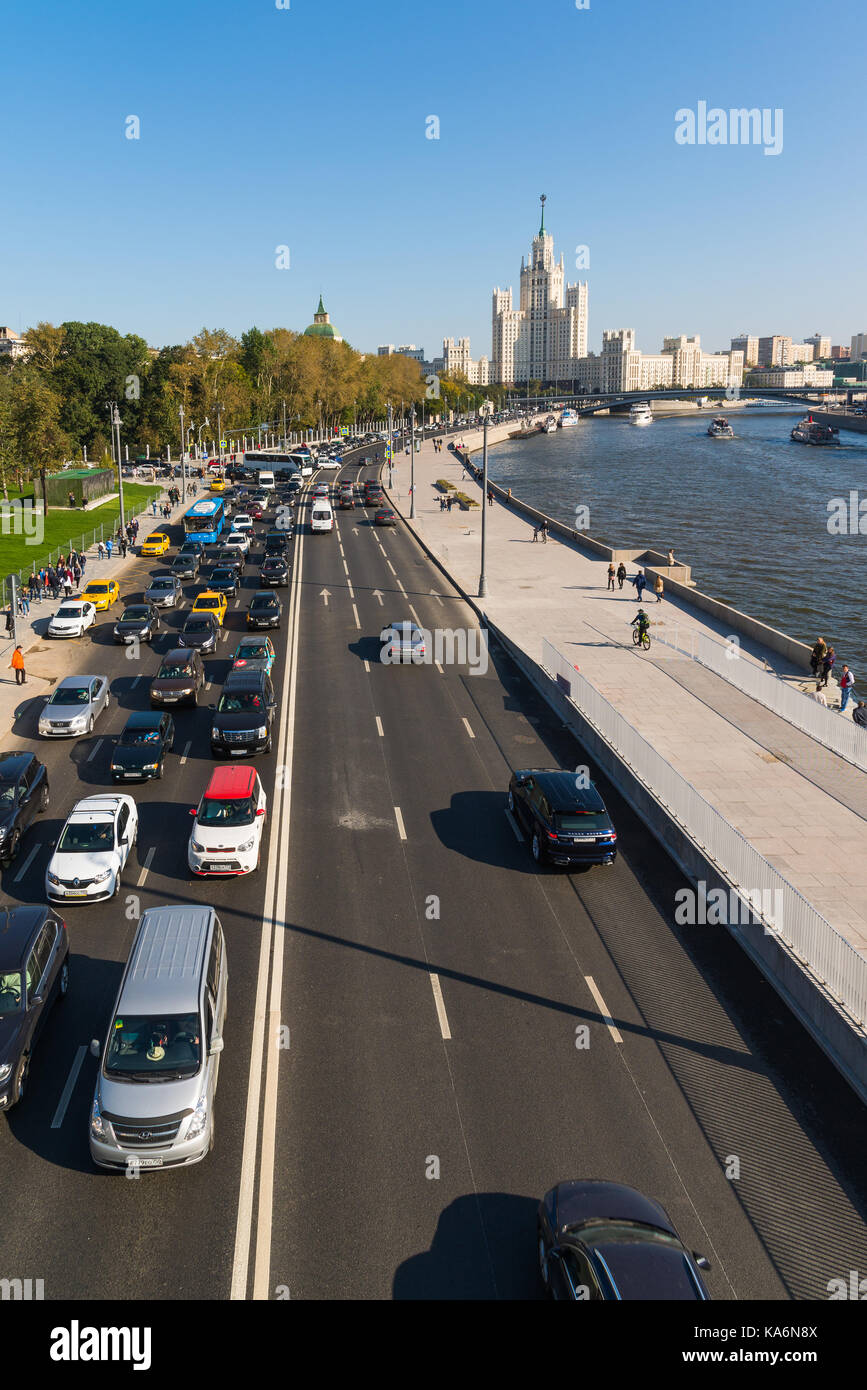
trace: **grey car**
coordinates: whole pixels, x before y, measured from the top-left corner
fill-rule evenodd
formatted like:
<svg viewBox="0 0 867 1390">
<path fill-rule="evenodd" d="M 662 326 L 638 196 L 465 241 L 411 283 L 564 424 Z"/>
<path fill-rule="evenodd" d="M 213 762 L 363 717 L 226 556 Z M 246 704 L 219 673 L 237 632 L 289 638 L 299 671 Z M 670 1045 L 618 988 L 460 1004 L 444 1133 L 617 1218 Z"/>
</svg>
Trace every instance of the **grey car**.
<svg viewBox="0 0 867 1390">
<path fill-rule="evenodd" d="M 415 623 L 408 620 L 400 620 L 381 630 L 380 637 L 381 646 L 380 659 L 383 664 L 422 664 L 426 657 L 425 632 Z"/>
<path fill-rule="evenodd" d="M 38 732 L 42 737 L 75 737 L 91 732 L 96 720 L 109 703 L 109 683 L 107 675 L 84 675 L 64 677 L 47 698 L 38 722 Z"/>
<path fill-rule="evenodd" d="M 159 573 L 152 578 L 144 594 L 144 600 L 162 608 L 177 607 L 181 601 L 183 592 L 181 584 L 176 574 L 172 573 Z"/>
</svg>

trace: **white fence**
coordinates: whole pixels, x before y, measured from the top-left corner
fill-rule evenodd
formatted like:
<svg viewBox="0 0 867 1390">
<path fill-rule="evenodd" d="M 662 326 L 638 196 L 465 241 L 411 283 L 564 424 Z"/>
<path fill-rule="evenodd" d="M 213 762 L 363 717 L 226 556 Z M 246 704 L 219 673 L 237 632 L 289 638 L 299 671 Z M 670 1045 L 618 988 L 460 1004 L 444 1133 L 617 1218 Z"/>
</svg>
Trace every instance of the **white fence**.
<svg viewBox="0 0 867 1390">
<path fill-rule="evenodd" d="M 542 666 L 563 692 L 642 783 L 702 849 L 764 922 L 766 929 L 779 936 L 861 1026 L 867 1014 L 867 962 L 851 945 L 689 782 L 668 763 L 547 639 L 543 639 Z"/>
<path fill-rule="evenodd" d="M 685 654 L 711 670 L 778 715 L 862 770 L 867 771 L 867 731 L 779 678 L 741 657 L 737 645 L 723 645 L 695 629 L 687 629 L 662 639 L 654 632 L 654 640 Z"/>
</svg>

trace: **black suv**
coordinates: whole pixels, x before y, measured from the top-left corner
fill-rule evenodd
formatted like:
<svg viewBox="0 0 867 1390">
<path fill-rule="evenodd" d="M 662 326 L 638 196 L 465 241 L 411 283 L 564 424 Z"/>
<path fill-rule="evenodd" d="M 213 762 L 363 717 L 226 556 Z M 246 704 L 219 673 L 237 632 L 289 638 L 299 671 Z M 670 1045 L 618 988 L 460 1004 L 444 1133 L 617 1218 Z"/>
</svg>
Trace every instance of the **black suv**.
<svg viewBox="0 0 867 1390">
<path fill-rule="evenodd" d="M 49 786 L 46 768 L 34 755 L 26 752 L 0 752 L 0 864 L 7 868 L 17 855 L 22 835 L 38 813 L 49 806 Z"/>
<path fill-rule="evenodd" d="M 267 672 L 261 669 L 249 670 L 232 670 L 228 674 L 213 716 L 211 739 L 211 745 L 213 756 L 229 756 L 272 751 L 272 726 L 276 704 L 272 682 Z"/>
<path fill-rule="evenodd" d="M 262 590 L 254 593 L 246 616 L 246 626 L 252 629 L 275 628 L 279 629 L 282 615 L 282 606 L 276 594 L 270 590 Z"/>
<path fill-rule="evenodd" d="M 65 996 L 69 986 L 69 944 L 65 923 L 48 907 L 29 905 L 0 909 L 0 1109 L 8 1109 L 23 1098 L 33 1049 L 52 1006 L 58 996 Z"/>
<path fill-rule="evenodd" d="M 196 650 L 205 654 L 216 652 L 220 629 L 215 617 L 210 613 L 198 613 L 188 617 L 180 633 L 181 646 Z"/>
<path fill-rule="evenodd" d="M 284 556 L 280 554 L 266 554 L 260 569 L 259 581 L 262 585 L 279 586 L 289 586 L 289 567 Z"/>
<path fill-rule="evenodd" d="M 235 565 L 216 565 L 213 569 L 209 578 L 208 585 L 209 589 L 233 597 L 237 594 L 239 582 L 239 571 Z"/>
<path fill-rule="evenodd" d="M 264 556 L 277 555 L 287 556 L 290 550 L 291 526 L 271 529 L 267 532 L 264 539 Z"/>
<path fill-rule="evenodd" d="M 616 858 L 617 836 L 612 820 L 597 789 L 581 769 L 574 773 L 561 770 L 527 769 L 515 771 L 510 780 L 507 802 L 509 810 L 529 835 L 532 857 L 538 863 L 546 859 L 561 865 L 612 865 Z"/>
</svg>

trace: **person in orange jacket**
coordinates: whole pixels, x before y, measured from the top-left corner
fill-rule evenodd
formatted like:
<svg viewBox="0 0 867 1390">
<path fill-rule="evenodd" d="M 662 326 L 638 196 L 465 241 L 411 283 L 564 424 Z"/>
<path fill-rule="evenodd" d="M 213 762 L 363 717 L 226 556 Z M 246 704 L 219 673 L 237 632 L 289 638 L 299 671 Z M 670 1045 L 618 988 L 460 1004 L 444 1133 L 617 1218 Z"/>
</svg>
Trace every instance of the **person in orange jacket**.
<svg viewBox="0 0 867 1390">
<path fill-rule="evenodd" d="M 26 683 L 26 676 L 22 649 L 20 644 L 15 647 L 10 664 L 11 669 L 15 671 L 16 684 L 22 684 Z"/>
</svg>

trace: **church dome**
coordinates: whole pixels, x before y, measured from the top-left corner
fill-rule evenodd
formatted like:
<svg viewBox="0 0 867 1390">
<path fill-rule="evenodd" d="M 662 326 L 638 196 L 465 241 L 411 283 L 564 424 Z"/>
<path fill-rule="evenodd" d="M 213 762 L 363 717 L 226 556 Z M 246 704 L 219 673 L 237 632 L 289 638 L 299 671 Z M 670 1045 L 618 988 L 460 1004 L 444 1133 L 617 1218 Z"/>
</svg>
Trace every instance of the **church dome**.
<svg viewBox="0 0 867 1390">
<path fill-rule="evenodd" d="M 321 294 L 319 304 L 312 323 L 304 331 L 304 336 L 315 336 L 329 338 L 336 342 L 343 342 L 342 337 L 330 321 L 329 314 L 325 311 Z"/>
</svg>

